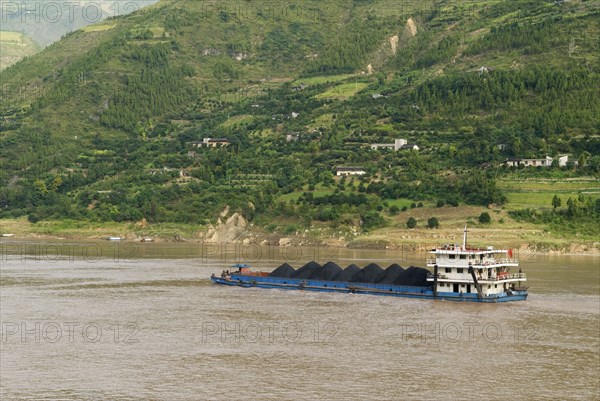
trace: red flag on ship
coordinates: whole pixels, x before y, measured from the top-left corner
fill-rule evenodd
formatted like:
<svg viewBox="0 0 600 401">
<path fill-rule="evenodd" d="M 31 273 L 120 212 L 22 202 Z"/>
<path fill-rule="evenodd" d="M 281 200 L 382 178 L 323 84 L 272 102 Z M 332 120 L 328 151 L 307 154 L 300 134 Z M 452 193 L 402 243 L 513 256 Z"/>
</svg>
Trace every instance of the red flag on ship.
<svg viewBox="0 0 600 401">
<path fill-rule="evenodd" d="M 512 249 L 508 249 L 508 254 L 509 258 L 512 258 L 513 256 L 513 251 Z"/>
</svg>

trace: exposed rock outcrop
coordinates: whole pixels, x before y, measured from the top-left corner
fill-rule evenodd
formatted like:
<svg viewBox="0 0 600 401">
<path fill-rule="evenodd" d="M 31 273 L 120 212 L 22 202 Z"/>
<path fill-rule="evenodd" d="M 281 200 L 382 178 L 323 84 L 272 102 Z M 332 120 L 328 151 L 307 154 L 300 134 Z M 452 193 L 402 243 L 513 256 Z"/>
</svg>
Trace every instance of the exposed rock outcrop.
<svg viewBox="0 0 600 401">
<path fill-rule="evenodd" d="M 223 222 L 220 216 L 216 225 L 210 225 L 204 239 L 205 242 L 216 243 L 226 243 L 243 241 L 248 234 L 247 230 L 248 222 L 242 215 L 237 212 Z"/>
</svg>

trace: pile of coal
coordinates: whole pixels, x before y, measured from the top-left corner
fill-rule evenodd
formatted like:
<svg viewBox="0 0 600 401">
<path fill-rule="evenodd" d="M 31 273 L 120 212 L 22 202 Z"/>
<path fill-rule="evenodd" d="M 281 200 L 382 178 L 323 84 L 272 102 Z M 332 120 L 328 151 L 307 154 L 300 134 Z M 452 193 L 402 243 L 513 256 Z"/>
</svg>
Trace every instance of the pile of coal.
<svg viewBox="0 0 600 401">
<path fill-rule="evenodd" d="M 315 269 L 308 279 L 317 280 L 324 280 L 328 281 L 332 280 L 332 278 L 338 274 L 343 271 L 341 267 L 333 262 L 328 262 L 319 269 Z"/>
<path fill-rule="evenodd" d="M 346 282 L 350 281 L 353 276 L 360 271 L 360 269 L 357 265 L 353 264 L 352 264 L 347 267 L 334 276 L 331 280 L 334 281 Z"/>
<path fill-rule="evenodd" d="M 386 269 L 384 274 L 377 282 L 377 283 L 384 284 L 394 284 L 394 283 L 397 279 L 399 275 L 405 271 L 400 265 L 396 264 L 392 264 Z"/>
<path fill-rule="evenodd" d="M 410 266 L 409 268 L 400 273 L 396 279 L 393 284 L 395 285 L 416 286 L 427 286 L 432 285 L 426 281 L 429 270 L 420 267 Z"/>
<path fill-rule="evenodd" d="M 350 282 L 361 283 L 375 283 L 382 278 L 385 272 L 378 264 L 372 263 L 363 268 L 358 272 L 351 278 Z"/>
<path fill-rule="evenodd" d="M 286 263 L 284 263 L 268 275 L 272 277 L 287 278 L 291 278 L 294 274 L 296 271 L 293 267 Z"/>
<path fill-rule="evenodd" d="M 385 270 L 373 262 L 361 269 L 354 263 L 343 269 L 334 262 L 329 262 L 322 266 L 315 261 L 311 261 L 300 268 L 296 270 L 286 262 L 268 275 L 272 277 L 335 281 L 344 282 L 388 284 L 410 286 L 428 286 L 432 285 L 426 280 L 430 270 L 414 266 L 411 266 L 405 270 L 399 264 L 392 264 Z"/>
<path fill-rule="evenodd" d="M 297 270 L 296 270 L 292 276 L 292 278 L 308 279 L 316 270 L 321 269 L 321 265 L 315 261 L 311 261 L 306 264 Z"/>
</svg>

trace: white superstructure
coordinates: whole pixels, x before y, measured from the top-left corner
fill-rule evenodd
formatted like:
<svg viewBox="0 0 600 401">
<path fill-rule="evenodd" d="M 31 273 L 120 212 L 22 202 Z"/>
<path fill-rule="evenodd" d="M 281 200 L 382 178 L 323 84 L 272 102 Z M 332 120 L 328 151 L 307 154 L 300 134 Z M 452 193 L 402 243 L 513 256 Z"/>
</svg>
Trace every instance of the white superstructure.
<svg viewBox="0 0 600 401">
<path fill-rule="evenodd" d="M 447 244 L 428 253 L 435 254 L 435 259 L 427 259 L 427 266 L 435 271 L 426 279 L 432 283 L 435 293 L 478 294 L 479 298 L 504 294 L 509 295 L 516 291 L 526 291 L 522 284 L 526 281 L 526 275 L 518 267 L 518 261 L 513 258 L 511 249 L 495 249 L 490 246 L 484 249 L 468 248 L 466 244 L 467 229 L 465 225 L 464 237 L 462 246 L 455 244 Z"/>
</svg>

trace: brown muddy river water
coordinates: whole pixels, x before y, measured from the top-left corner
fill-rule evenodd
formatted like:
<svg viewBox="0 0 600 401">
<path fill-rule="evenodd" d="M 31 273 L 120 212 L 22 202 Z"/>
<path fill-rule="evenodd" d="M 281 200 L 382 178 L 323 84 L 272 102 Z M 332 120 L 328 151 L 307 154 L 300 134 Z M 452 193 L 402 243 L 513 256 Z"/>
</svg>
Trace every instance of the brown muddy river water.
<svg viewBox="0 0 600 401">
<path fill-rule="evenodd" d="M 0 321 L 1 325 L 0 394 L 1 400 L 112 400 L 477 400 L 600 400 L 600 258 L 593 256 L 560 256 L 518 255 L 530 287 L 530 298 L 524 302 L 493 305 L 357 295 L 222 287 L 212 285 L 208 277 L 239 261 L 250 261 L 255 267 L 270 270 L 287 260 L 296 268 L 310 260 L 334 261 L 341 265 L 377 263 L 385 267 L 394 262 L 424 266 L 425 256 L 386 251 L 251 247 L 154 244 L 49 242 L 44 243 L 2 242 L 0 275 Z"/>
</svg>

